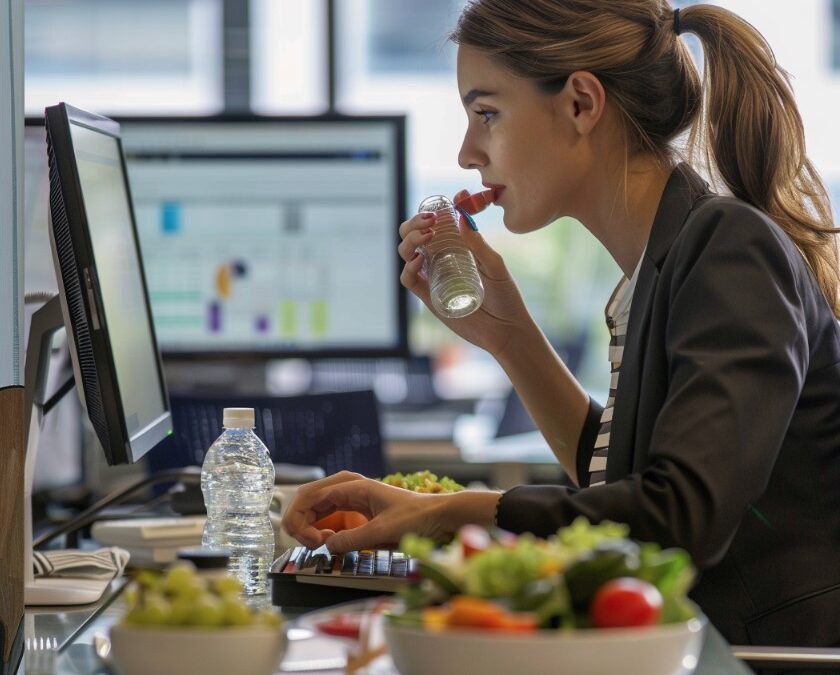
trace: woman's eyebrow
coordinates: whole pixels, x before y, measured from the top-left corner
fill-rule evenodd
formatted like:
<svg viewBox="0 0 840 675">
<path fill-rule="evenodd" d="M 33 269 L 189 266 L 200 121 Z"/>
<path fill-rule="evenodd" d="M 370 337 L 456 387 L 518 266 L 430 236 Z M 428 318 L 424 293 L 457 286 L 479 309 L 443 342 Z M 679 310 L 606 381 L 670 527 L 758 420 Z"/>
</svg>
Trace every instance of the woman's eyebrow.
<svg viewBox="0 0 840 675">
<path fill-rule="evenodd" d="M 482 90 L 473 89 L 466 94 L 463 98 L 464 105 L 470 105 L 476 98 L 486 96 L 491 96 L 496 95 L 492 92 Z"/>
</svg>

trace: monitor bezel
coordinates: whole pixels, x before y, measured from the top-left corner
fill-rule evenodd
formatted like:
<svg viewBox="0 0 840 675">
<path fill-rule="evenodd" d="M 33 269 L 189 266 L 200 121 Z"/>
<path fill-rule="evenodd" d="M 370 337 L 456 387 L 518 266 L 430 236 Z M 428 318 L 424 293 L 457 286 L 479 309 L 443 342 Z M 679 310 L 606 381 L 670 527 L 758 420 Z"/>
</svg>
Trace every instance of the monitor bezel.
<svg viewBox="0 0 840 675">
<path fill-rule="evenodd" d="M 81 110 L 65 103 L 46 108 L 43 123 L 53 147 L 53 155 L 60 183 L 64 209 L 68 222 L 68 233 L 73 251 L 72 272 L 78 277 L 65 279 L 55 240 L 52 219 L 52 203 L 49 210 L 51 247 L 54 256 L 65 326 L 71 347 L 73 366 L 81 398 L 93 423 L 91 407 L 91 397 L 96 394 L 103 413 L 108 447 L 100 440 L 109 465 L 135 463 L 172 432 L 171 410 L 162 362 L 152 319 L 148 290 L 121 140 L 119 124 L 114 120 Z M 128 431 L 124 417 L 121 392 L 95 260 L 79 175 L 74 157 L 71 123 L 114 138 L 118 145 L 122 173 L 132 226 L 132 236 L 139 261 L 140 280 L 146 300 L 146 321 L 149 326 L 164 412 L 132 437 Z M 67 281 L 79 287 L 85 327 L 90 337 L 95 364 L 96 390 L 85 378 L 91 368 L 82 368 L 78 357 L 79 339 L 67 303 Z"/>
<path fill-rule="evenodd" d="M 202 124 L 212 125 L 223 124 L 302 124 L 309 123 L 392 124 L 395 130 L 394 183 L 393 187 L 396 197 L 393 217 L 393 248 L 396 274 L 394 278 L 397 325 L 397 339 L 393 347 L 379 346 L 344 348 L 277 348 L 249 350 L 172 350 L 164 348 L 162 355 L 166 361 L 211 361 L 262 362 L 275 359 L 296 358 L 311 359 L 408 357 L 410 353 L 408 341 L 408 305 L 407 292 L 400 282 L 401 261 L 396 249 L 400 241 L 398 225 L 407 218 L 406 123 L 406 115 L 349 115 L 337 113 L 309 116 L 272 116 L 242 113 L 205 116 L 117 116 L 113 118 L 122 125 L 141 124 L 189 125 Z"/>
</svg>

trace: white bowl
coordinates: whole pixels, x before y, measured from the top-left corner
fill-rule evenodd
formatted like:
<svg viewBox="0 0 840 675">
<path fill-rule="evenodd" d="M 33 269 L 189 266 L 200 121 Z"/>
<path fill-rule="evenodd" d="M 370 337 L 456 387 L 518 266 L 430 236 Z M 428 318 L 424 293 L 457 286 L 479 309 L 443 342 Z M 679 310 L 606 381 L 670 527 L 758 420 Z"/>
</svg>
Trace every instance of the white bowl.
<svg viewBox="0 0 840 675">
<path fill-rule="evenodd" d="M 437 672 L 466 673 L 479 672 L 483 675 L 508 675 L 512 673 L 527 673 L 531 675 L 611 675 L 628 672 L 650 675 L 687 675 L 695 670 L 702 645 L 706 619 L 701 617 L 681 624 L 629 629 L 589 629 L 573 631 L 557 631 L 543 630 L 528 634 L 506 634 L 498 632 L 455 628 L 436 631 L 384 621 L 384 632 L 394 664 L 402 675 L 426 675 Z"/>
<path fill-rule="evenodd" d="M 251 675 L 270 675 L 276 672 L 286 646 L 286 637 L 283 627 L 274 628 L 263 626 L 213 628 L 168 627 L 115 625 L 109 630 L 113 657 L 121 675 L 226 675 L 232 673 L 247 673 Z"/>
</svg>

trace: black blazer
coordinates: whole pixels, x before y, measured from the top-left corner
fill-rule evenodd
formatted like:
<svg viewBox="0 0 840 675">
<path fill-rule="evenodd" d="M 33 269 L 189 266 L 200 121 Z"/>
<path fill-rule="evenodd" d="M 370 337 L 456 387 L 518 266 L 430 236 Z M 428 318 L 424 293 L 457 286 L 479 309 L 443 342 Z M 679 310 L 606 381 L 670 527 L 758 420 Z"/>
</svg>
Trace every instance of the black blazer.
<svg viewBox="0 0 840 675">
<path fill-rule="evenodd" d="M 713 195 L 693 169 L 681 163 L 669 179 L 655 217 L 633 298 L 611 429 L 606 485 L 576 491 L 558 486 L 521 486 L 504 493 L 498 508 L 498 524 L 503 528 L 546 536 L 581 514 L 596 522 L 605 519 L 628 523 L 634 538 L 687 549 L 702 572 L 691 596 L 731 643 L 822 646 L 840 644 L 840 328 L 801 254 L 784 232 L 765 215 L 736 198 Z M 577 474 L 585 485 L 602 407 L 592 400 L 577 451 Z"/>
</svg>

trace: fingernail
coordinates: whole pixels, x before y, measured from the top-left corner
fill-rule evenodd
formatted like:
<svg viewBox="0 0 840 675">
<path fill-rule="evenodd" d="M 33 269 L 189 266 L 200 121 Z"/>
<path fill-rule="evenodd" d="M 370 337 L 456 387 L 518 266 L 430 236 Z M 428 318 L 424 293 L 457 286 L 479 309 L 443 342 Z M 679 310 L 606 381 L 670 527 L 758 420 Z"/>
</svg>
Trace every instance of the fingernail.
<svg viewBox="0 0 840 675">
<path fill-rule="evenodd" d="M 470 214 L 460 209 L 459 211 L 466 221 L 472 230 L 478 232 L 478 227 L 475 221 Z"/>
<path fill-rule="evenodd" d="M 424 212 L 420 214 L 422 220 L 423 219 L 430 219 L 435 217 L 435 213 L 433 212 Z"/>
</svg>

